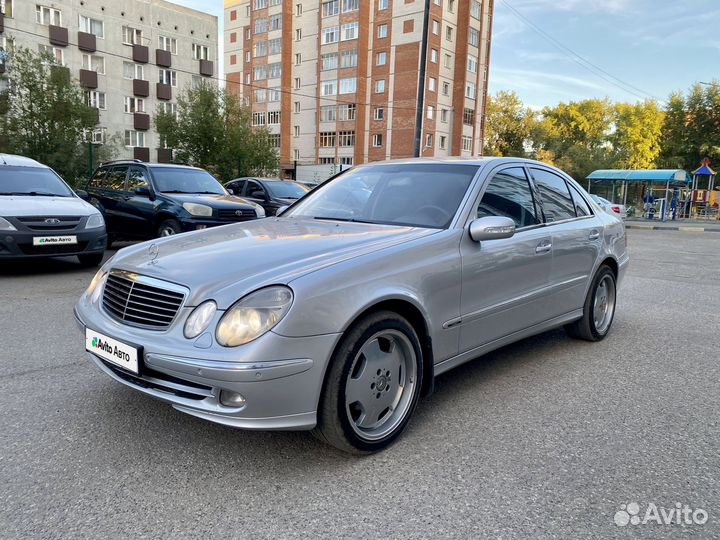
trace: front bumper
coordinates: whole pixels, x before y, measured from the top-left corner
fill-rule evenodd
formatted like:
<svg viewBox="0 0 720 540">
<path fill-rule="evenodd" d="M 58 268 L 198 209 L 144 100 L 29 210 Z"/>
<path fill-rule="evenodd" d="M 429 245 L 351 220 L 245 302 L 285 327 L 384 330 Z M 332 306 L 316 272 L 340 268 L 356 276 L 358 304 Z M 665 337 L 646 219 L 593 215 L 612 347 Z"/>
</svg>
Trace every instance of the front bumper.
<svg viewBox="0 0 720 540">
<path fill-rule="evenodd" d="M 40 258 L 45 257 L 82 255 L 90 255 L 104 252 L 107 244 L 107 235 L 104 227 L 96 229 L 77 231 L 30 232 L 24 231 L 0 231 L 0 259 Z M 77 244 L 68 244 L 33 246 L 33 238 L 50 236 L 77 236 Z"/>
<path fill-rule="evenodd" d="M 82 298 L 75 310 L 75 318 L 82 328 L 87 327 L 120 341 L 143 346 L 142 365 L 140 376 L 125 371 L 88 352 L 87 356 L 98 368 L 118 382 L 170 404 L 179 411 L 217 423 L 239 428 L 263 430 L 308 430 L 316 426 L 318 402 L 327 363 L 339 337 L 335 334 L 300 338 L 288 338 L 270 332 L 253 342 L 239 348 L 225 349 L 217 345 L 208 333 L 195 342 L 174 336 L 172 328 L 165 332 L 143 330 L 124 325 L 107 316 L 99 306 L 84 309 Z M 246 400 L 242 407 L 236 408 L 224 405 L 219 401 L 222 390 L 240 393 Z M 185 317 L 174 323 L 181 326 Z"/>
</svg>

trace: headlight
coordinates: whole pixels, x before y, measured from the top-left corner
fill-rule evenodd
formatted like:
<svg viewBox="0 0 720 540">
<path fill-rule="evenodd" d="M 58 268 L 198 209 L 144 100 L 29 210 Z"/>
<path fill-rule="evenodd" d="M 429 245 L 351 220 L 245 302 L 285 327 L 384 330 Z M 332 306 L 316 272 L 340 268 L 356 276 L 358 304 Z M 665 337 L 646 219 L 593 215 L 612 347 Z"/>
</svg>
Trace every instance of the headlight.
<svg viewBox="0 0 720 540">
<path fill-rule="evenodd" d="M 236 347 L 250 342 L 265 334 L 280 322 L 290 309 L 293 299 L 293 292 L 286 286 L 272 286 L 257 291 L 243 298 L 233 305 L 223 316 L 218 324 L 216 331 L 216 338 L 219 344 L 226 347 Z"/>
<path fill-rule="evenodd" d="M 102 214 L 98 213 L 90 216 L 86 222 L 85 229 L 91 229 L 104 227 L 105 223 Z"/>
<path fill-rule="evenodd" d="M 212 216 L 213 212 L 212 207 L 200 204 L 192 203 L 183 203 L 182 207 L 192 215 L 197 216 L 208 217 Z"/>
<path fill-rule="evenodd" d="M 5 219 L 1 217 L 0 218 L 0 230 L 5 231 L 16 231 L 16 229 L 10 222 Z"/>
<path fill-rule="evenodd" d="M 102 286 L 107 278 L 108 272 L 102 268 L 95 274 L 85 294 L 90 298 L 91 303 L 97 303 L 98 299 L 99 299 Z"/>
<path fill-rule="evenodd" d="M 263 207 L 259 205 L 256 205 L 255 208 L 257 218 L 262 218 L 266 217 L 266 213 Z"/>
<path fill-rule="evenodd" d="M 203 303 L 194 309 L 186 321 L 184 328 L 184 335 L 187 339 L 191 339 L 195 338 L 204 332 L 207 328 L 217 310 L 217 306 L 215 302 L 211 300 Z"/>
</svg>

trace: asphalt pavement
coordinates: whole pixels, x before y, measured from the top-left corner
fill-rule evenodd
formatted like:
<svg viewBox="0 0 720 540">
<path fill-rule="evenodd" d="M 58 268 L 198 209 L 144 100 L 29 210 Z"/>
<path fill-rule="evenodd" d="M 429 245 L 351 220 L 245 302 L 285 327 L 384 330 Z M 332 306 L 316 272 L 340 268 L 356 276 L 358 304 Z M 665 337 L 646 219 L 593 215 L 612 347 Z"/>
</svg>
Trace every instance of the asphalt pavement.
<svg viewBox="0 0 720 540">
<path fill-rule="evenodd" d="M 112 381 L 84 358 L 82 335 L 73 322 L 72 306 L 93 275 L 69 259 L 39 265 L 0 263 L 0 538 L 472 538 L 533 539 L 720 538 L 720 235 L 682 232 L 630 230 L 631 267 L 620 289 L 615 324 L 608 339 L 596 345 L 567 339 L 562 331 L 546 333 L 495 352 L 437 378 L 436 393 L 422 401 L 407 431 L 397 444 L 382 453 L 360 459 L 339 453 L 303 433 L 244 432 L 195 419 Z M 652 506 L 667 513 L 686 504 L 701 523 L 660 525 L 653 517 Z"/>
</svg>

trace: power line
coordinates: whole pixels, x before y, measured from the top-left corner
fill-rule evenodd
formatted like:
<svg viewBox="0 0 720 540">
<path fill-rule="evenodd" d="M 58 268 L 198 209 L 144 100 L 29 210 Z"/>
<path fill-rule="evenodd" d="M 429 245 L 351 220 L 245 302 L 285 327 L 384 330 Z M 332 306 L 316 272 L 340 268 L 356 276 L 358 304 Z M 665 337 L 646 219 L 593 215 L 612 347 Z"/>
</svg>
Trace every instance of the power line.
<svg viewBox="0 0 720 540">
<path fill-rule="evenodd" d="M 572 60 L 579 65 L 605 81 L 640 99 L 644 99 L 651 98 L 660 101 L 656 96 L 613 75 L 601 67 L 592 62 L 565 45 L 531 21 L 505 0 L 500 0 L 501 3 L 510 10 L 512 14 L 557 48 Z"/>
</svg>

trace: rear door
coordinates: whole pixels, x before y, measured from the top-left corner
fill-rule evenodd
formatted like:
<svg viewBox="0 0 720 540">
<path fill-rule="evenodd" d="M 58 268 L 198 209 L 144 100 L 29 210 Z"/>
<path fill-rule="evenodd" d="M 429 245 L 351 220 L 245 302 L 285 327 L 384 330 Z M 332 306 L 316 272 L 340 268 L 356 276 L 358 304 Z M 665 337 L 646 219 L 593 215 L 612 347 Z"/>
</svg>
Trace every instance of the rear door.
<svg viewBox="0 0 720 540">
<path fill-rule="evenodd" d="M 120 205 L 125 187 L 127 165 L 120 165 L 100 168 L 88 185 L 88 191 L 91 196 L 91 203 L 101 210 L 104 216 L 108 232 L 113 233 L 117 233 L 121 232 L 124 226 L 124 221 L 122 217 L 122 209 Z"/>
<path fill-rule="evenodd" d="M 271 215 L 271 210 L 265 188 L 258 182 L 253 180 L 247 180 L 244 192 L 244 198 L 257 204 L 263 206 L 268 216 Z"/>
<path fill-rule="evenodd" d="M 547 308 L 553 316 L 560 316 L 583 307 L 586 292 L 602 243 L 602 227 L 585 198 L 574 184 L 551 170 L 539 167 L 531 167 L 530 171 L 540 195 L 547 228 L 551 235 L 553 248 L 553 260 L 550 281 L 552 295 L 548 296 Z"/>
<path fill-rule="evenodd" d="M 465 352 L 544 321 L 548 318 L 543 308 L 544 298 L 552 266 L 552 247 L 550 234 L 543 226 L 541 213 L 524 167 L 519 165 L 504 168 L 494 171 L 477 201 L 468 221 L 487 216 L 501 216 L 513 218 L 517 228 L 515 235 L 509 239 L 475 242 L 465 233 L 461 242 L 462 282 L 460 351 Z"/>
<path fill-rule="evenodd" d="M 155 204 L 147 194 L 138 194 L 135 190 L 139 187 L 144 187 L 152 191 L 147 171 L 144 167 L 134 166 L 130 166 L 128 170 L 126 189 L 121 200 L 120 204 L 122 208 L 122 217 L 124 224 L 124 231 L 130 236 L 144 238 L 154 237 L 153 222 Z"/>
</svg>

